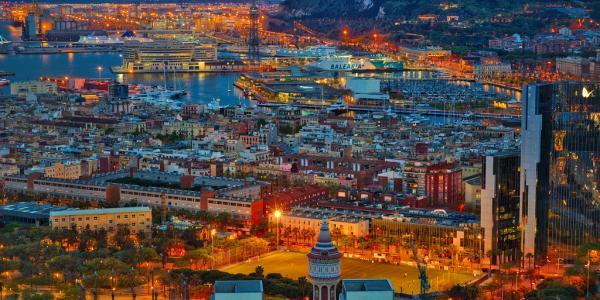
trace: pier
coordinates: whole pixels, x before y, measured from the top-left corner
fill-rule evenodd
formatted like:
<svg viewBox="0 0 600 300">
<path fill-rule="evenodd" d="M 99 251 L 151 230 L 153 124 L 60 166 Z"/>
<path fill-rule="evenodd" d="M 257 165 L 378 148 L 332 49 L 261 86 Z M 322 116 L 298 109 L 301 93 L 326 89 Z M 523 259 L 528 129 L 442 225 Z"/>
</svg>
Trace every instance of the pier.
<svg viewBox="0 0 600 300">
<path fill-rule="evenodd" d="M 457 112 L 453 112 L 431 109 L 426 110 L 422 109 L 404 108 L 389 107 L 388 111 L 398 114 L 418 114 L 432 116 L 440 116 L 458 118 L 466 118 L 465 113 Z M 485 113 L 472 113 L 468 118 L 485 119 L 495 119 L 512 122 L 520 122 L 522 116 Z M 317 110 L 327 107 L 322 105 L 297 103 L 290 104 L 267 102 L 269 103 L 258 103 L 258 107 L 275 108 L 285 106 L 290 106 L 305 109 L 312 109 Z M 353 105 L 349 105 L 347 110 L 354 112 L 372 112 L 383 111 L 384 109 L 380 107 L 374 107 Z"/>
</svg>

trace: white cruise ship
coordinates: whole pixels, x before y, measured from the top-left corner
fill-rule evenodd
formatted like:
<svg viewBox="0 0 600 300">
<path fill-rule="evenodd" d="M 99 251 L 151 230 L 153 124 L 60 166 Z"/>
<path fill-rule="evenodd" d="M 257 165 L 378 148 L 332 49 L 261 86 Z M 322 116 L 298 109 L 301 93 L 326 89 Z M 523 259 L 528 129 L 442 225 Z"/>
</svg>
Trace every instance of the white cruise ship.
<svg viewBox="0 0 600 300">
<path fill-rule="evenodd" d="M 12 45 L 12 41 L 10 41 L 6 39 L 2 36 L 0 34 L 0 53 L 8 53 L 9 50 L 11 45 Z"/>
<path fill-rule="evenodd" d="M 344 71 L 367 70 L 373 70 L 377 69 L 375 65 L 367 58 L 354 58 L 350 55 L 346 55 L 342 56 L 333 56 L 323 57 L 319 60 L 314 62 L 309 63 L 303 67 L 307 69 L 319 70 L 324 71 Z"/>
<path fill-rule="evenodd" d="M 302 49 L 283 48 L 277 49 L 275 55 L 281 57 L 308 58 L 312 58 L 316 57 L 317 58 L 329 56 L 335 56 L 337 53 L 337 48 L 334 46 L 330 46 L 320 45 L 318 46 L 313 46 Z"/>
</svg>

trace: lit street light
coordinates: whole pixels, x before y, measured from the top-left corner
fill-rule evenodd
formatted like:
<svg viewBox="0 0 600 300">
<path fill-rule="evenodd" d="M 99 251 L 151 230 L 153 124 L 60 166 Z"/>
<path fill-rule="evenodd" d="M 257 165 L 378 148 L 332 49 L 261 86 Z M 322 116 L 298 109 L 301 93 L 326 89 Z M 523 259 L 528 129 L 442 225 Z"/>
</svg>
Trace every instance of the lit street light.
<svg viewBox="0 0 600 300">
<path fill-rule="evenodd" d="M 102 79 L 101 78 L 102 68 L 103 70 L 102 66 L 98 66 L 97 68 L 98 72 L 98 80 Z"/>
<path fill-rule="evenodd" d="M 213 228 L 211 231 L 211 254 L 213 257 L 214 258 L 214 238 L 217 232 L 216 229 Z M 210 269 L 214 269 L 214 259 L 212 261 L 212 268 Z"/>
<path fill-rule="evenodd" d="M 280 210 L 276 210 L 274 213 L 274 215 L 276 219 L 276 249 L 279 249 L 279 220 L 281 216 L 281 212 Z"/>
</svg>

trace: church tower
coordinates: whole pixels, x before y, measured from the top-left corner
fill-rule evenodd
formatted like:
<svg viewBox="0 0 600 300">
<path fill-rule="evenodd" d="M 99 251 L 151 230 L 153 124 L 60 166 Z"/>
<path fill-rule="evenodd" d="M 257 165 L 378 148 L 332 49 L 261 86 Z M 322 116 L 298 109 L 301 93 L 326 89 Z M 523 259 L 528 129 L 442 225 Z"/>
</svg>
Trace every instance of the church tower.
<svg viewBox="0 0 600 300">
<path fill-rule="evenodd" d="M 334 245 L 332 240 L 327 221 L 328 220 L 324 219 L 321 226 L 317 242 L 308 255 L 309 265 L 309 278 L 313 286 L 313 300 L 336 300 L 336 285 L 339 283 L 341 274 L 341 266 L 340 259 L 342 255 Z"/>
</svg>

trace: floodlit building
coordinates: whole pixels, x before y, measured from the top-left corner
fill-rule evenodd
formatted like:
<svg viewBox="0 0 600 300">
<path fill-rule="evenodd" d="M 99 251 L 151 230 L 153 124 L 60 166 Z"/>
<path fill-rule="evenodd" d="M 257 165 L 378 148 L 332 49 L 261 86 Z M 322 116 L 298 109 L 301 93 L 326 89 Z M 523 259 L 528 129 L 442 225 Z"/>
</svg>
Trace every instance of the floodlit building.
<svg viewBox="0 0 600 300">
<path fill-rule="evenodd" d="M 11 95 L 19 97 L 25 97 L 29 94 L 49 94 L 56 95 L 58 92 L 57 84 L 55 82 L 47 81 L 37 81 L 33 81 L 13 82 L 10 87 Z"/>
<path fill-rule="evenodd" d="M 72 228 L 74 226 L 79 232 L 87 229 L 92 230 L 104 229 L 108 232 L 116 232 L 118 226 L 128 226 L 132 235 L 140 232 L 151 233 L 152 217 L 152 210 L 148 207 L 124 207 L 122 208 L 88 209 L 82 210 L 74 209 L 50 212 L 49 218 L 50 222 L 50 226 L 54 229 L 60 229 L 64 230 Z"/>
<path fill-rule="evenodd" d="M 486 238 L 484 241 L 484 254 L 493 251 L 499 254 L 491 258 L 493 264 L 501 264 L 507 262 L 518 262 L 519 258 L 518 253 L 520 249 L 519 210 L 520 196 L 519 198 L 520 170 L 520 157 L 519 153 L 513 152 L 503 152 L 484 157 L 484 173 L 482 177 L 481 202 L 481 226 L 484 230 L 484 234 Z"/>
</svg>

